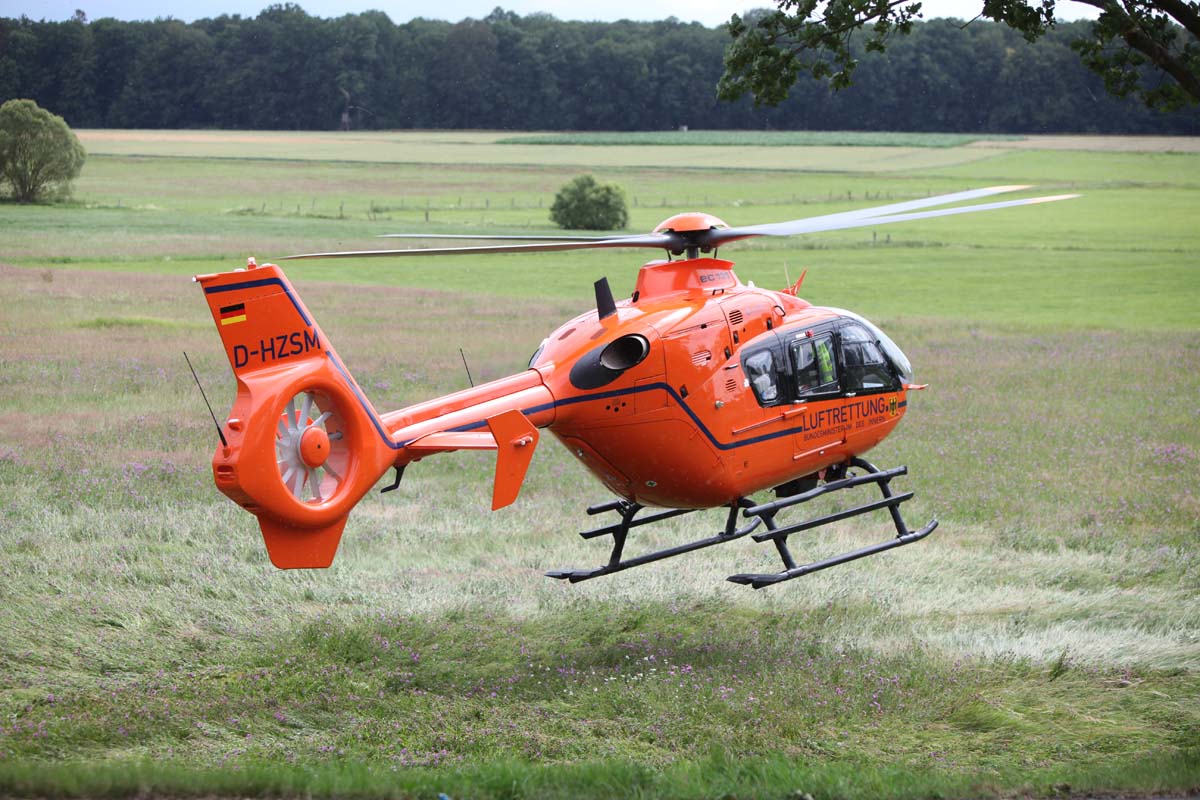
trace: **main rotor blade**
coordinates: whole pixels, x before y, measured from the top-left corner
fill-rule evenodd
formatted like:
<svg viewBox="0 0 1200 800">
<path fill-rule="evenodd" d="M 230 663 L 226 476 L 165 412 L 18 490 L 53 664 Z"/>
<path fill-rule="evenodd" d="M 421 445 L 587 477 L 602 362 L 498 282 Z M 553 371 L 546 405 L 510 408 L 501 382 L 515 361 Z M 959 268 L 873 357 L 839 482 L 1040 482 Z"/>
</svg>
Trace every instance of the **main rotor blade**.
<svg viewBox="0 0 1200 800">
<path fill-rule="evenodd" d="M 920 209 L 979 199 L 993 195 L 1032 188 L 1030 185 L 1007 185 L 996 186 L 922 198 L 879 206 L 796 220 L 810 223 L 825 220 L 831 221 L 859 217 L 876 217 L 888 214 L 908 212 Z M 779 225 L 788 223 L 774 223 L 768 225 Z M 746 226 L 752 228 L 762 226 Z"/>
<path fill-rule="evenodd" d="M 541 241 L 564 242 L 588 242 L 605 241 L 639 237 L 645 234 L 619 234 L 588 236 L 526 235 L 451 234 L 436 234 L 405 233 L 401 234 L 381 234 L 376 237 L 381 238 L 448 240 L 485 240 L 508 241 Z"/>
<path fill-rule="evenodd" d="M 786 236 L 870 226 L 928 218 L 1050 202 L 1078 197 L 1077 193 L 1004 201 L 913 213 L 887 213 L 960 201 L 964 195 L 973 195 L 977 198 L 1028 187 L 1013 186 L 959 193 L 873 208 L 778 223 L 772 223 L 726 229 L 713 230 L 706 243 L 714 246 L 754 236 Z"/>
<path fill-rule="evenodd" d="M 322 258 L 344 258 L 390 256 L 421 256 L 459 254 L 476 254 L 534 252 L 547 252 L 599 248 L 641 247 L 667 249 L 678 248 L 678 237 L 668 234 L 641 234 L 622 238 L 579 241 L 561 241 L 524 244 L 443 248 L 355 251 L 303 254 L 288 256 L 282 260 Z"/>
<path fill-rule="evenodd" d="M 928 211 L 917 210 L 1031 188 L 1022 184 L 982 188 L 790 221 L 729 228 L 683 231 L 668 230 L 649 234 L 616 234 L 597 236 L 537 236 L 466 234 L 386 234 L 382 238 L 482 240 L 524 242 L 517 244 L 315 253 L 286 256 L 285 260 L 321 258 L 344 258 L 390 256 L 432 256 L 437 255 L 567 251 L 598 248 L 660 248 L 675 254 L 696 250 L 708 252 L 727 243 L 758 236 L 787 236 L 878 225 L 1042 203 L 1073 198 L 1078 194 L 1057 195 L 980 204 Z"/>
</svg>

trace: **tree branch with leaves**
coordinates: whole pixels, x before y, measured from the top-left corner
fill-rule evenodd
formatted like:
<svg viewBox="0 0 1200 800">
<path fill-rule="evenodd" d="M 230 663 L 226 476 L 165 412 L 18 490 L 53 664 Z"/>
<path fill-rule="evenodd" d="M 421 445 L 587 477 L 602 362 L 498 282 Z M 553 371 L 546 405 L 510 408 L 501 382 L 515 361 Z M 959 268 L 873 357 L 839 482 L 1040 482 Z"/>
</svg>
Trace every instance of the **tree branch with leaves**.
<svg viewBox="0 0 1200 800">
<path fill-rule="evenodd" d="M 921 18 L 921 3 L 904 0 L 776 0 L 776 9 L 733 16 L 728 26 L 733 41 L 727 46 L 718 93 L 722 99 L 733 100 L 750 93 L 757 105 L 779 105 L 802 74 L 807 74 L 837 90 L 850 86 L 857 61 L 851 38 L 861 30 L 865 52 L 885 52 L 890 38 L 910 33 L 914 21 Z M 1152 109 L 1173 110 L 1200 101 L 1200 3 L 1195 0 L 1073 0 L 1101 9 L 1089 35 L 1071 44 L 1086 65 L 1103 78 L 1107 90 L 1119 96 L 1136 96 Z M 984 0 L 979 17 L 1008 25 L 1032 43 L 1055 25 L 1056 0 Z"/>
</svg>

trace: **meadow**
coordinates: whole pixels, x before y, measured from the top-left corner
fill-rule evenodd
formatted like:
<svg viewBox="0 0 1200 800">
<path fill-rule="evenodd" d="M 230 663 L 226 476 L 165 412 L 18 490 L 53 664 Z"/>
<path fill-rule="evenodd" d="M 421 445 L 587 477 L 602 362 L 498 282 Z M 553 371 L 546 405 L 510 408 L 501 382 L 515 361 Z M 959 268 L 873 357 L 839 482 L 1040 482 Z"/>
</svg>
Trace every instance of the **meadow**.
<svg viewBox="0 0 1200 800">
<path fill-rule="evenodd" d="M 69 203 L 0 208 L 0 796 L 246 795 L 401 797 L 962 797 L 1200 790 L 1200 266 L 1200 153 L 1038 149 L 1023 142 L 741 142 L 716 136 L 685 149 L 650 140 L 504 144 L 507 134 L 457 132 L 350 134 L 81 131 L 91 155 Z M 490 513 L 491 456 L 456 452 L 413 465 L 398 492 L 369 496 L 351 517 L 337 561 L 327 572 L 279 572 L 268 564 L 255 523 L 213 488 L 209 464 L 216 433 L 181 353 L 188 352 L 220 416 L 233 398 L 229 370 L 193 276 L 301 252 L 375 247 L 384 232 L 551 232 L 547 211 L 557 186 L 584 170 L 625 187 L 635 232 L 681 210 L 702 208 L 734 224 L 777 221 L 991 184 L 1037 184 L 1037 193 L 1080 192 L 1072 202 L 728 247 L 742 280 L 778 288 L 807 268 L 804 297 L 855 310 L 879 324 L 906 350 L 927 390 L 914 396 L 904 424 L 870 456 L 879 465 L 909 465 L 910 522 L 938 515 L 942 526 L 925 542 L 756 593 L 723 578 L 773 565 L 770 546 L 733 544 L 572 587 L 542 576 L 545 570 L 599 563 L 605 548 L 575 536 L 604 490 L 550 437 L 541 444 L 518 503 Z M 594 253 L 297 263 L 285 269 L 377 409 L 392 409 L 466 386 L 461 347 L 478 382 L 519 371 L 547 332 L 591 304 L 591 281 L 606 274 L 619 296 L 633 289 L 639 253 Z M 811 558 L 880 540 L 887 524 L 863 517 L 811 538 Z M 631 546 L 658 547 L 716 528 L 720 514 L 631 538 Z"/>
</svg>

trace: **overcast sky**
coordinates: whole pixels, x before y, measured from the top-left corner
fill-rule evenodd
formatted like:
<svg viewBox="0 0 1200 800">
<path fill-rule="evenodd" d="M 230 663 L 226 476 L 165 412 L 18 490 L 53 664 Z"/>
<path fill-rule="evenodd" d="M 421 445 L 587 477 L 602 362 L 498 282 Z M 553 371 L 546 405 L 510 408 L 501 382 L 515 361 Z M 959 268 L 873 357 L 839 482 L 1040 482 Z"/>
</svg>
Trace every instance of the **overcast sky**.
<svg viewBox="0 0 1200 800">
<path fill-rule="evenodd" d="M 497 6 L 522 15 L 538 12 L 549 13 L 560 19 L 613 21 L 618 19 L 657 20 L 673 16 L 684 21 L 698 21 L 710 27 L 725 23 L 733 13 L 739 13 L 748 8 L 770 6 L 770 1 L 724 0 L 618 0 L 569 2 L 563 0 L 404 0 L 293 0 L 311 15 L 329 18 L 374 9 L 385 11 L 396 24 L 418 17 L 455 21 L 485 17 Z M 0 0 L 0 16 L 58 20 L 67 19 L 79 8 L 91 19 L 110 17 L 127 20 L 145 20 L 169 15 L 187 21 L 230 13 L 252 18 L 269 4 L 271 0 L 178 0 L 168 3 L 157 0 Z M 924 0 L 924 17 L 949 16 L 967 19 L 977 15 L 983 0 Z M 1081 3 L 1061 2 L 1057 8 L 1059 19 L 1094 18 L 1096 9 Z"/>
</svg>

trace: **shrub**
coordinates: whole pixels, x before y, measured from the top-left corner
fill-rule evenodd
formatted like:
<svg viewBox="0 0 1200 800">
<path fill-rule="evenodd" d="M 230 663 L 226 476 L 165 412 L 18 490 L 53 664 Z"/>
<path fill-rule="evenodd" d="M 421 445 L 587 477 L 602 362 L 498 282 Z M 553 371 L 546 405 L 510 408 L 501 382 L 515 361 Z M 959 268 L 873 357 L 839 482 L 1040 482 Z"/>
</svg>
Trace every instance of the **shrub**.
<svg viewBox="0 0 1200 800">
<path fill-rule="evenodd" d="M 623 191 L 616 184 L 600 184 L 592 175 L 581 175 L 564 184 L 557 193 L 550 211 L 550 219 L 562 228 L 577 230 L 622 230 L 628 223 L 628 212 Z"/>
<path fill-rule="evenodd" d="M 63 118 L 39 107 L 34 101 L 26 99 L 12 99 L 0 106 L 0 181 L 9 183 L 14 199 L 20 202 L 35 202 L 48 197 L 68 194 L 71 180 L 78 176 L 86 156 L 84 149 Z"/>
</svg>

